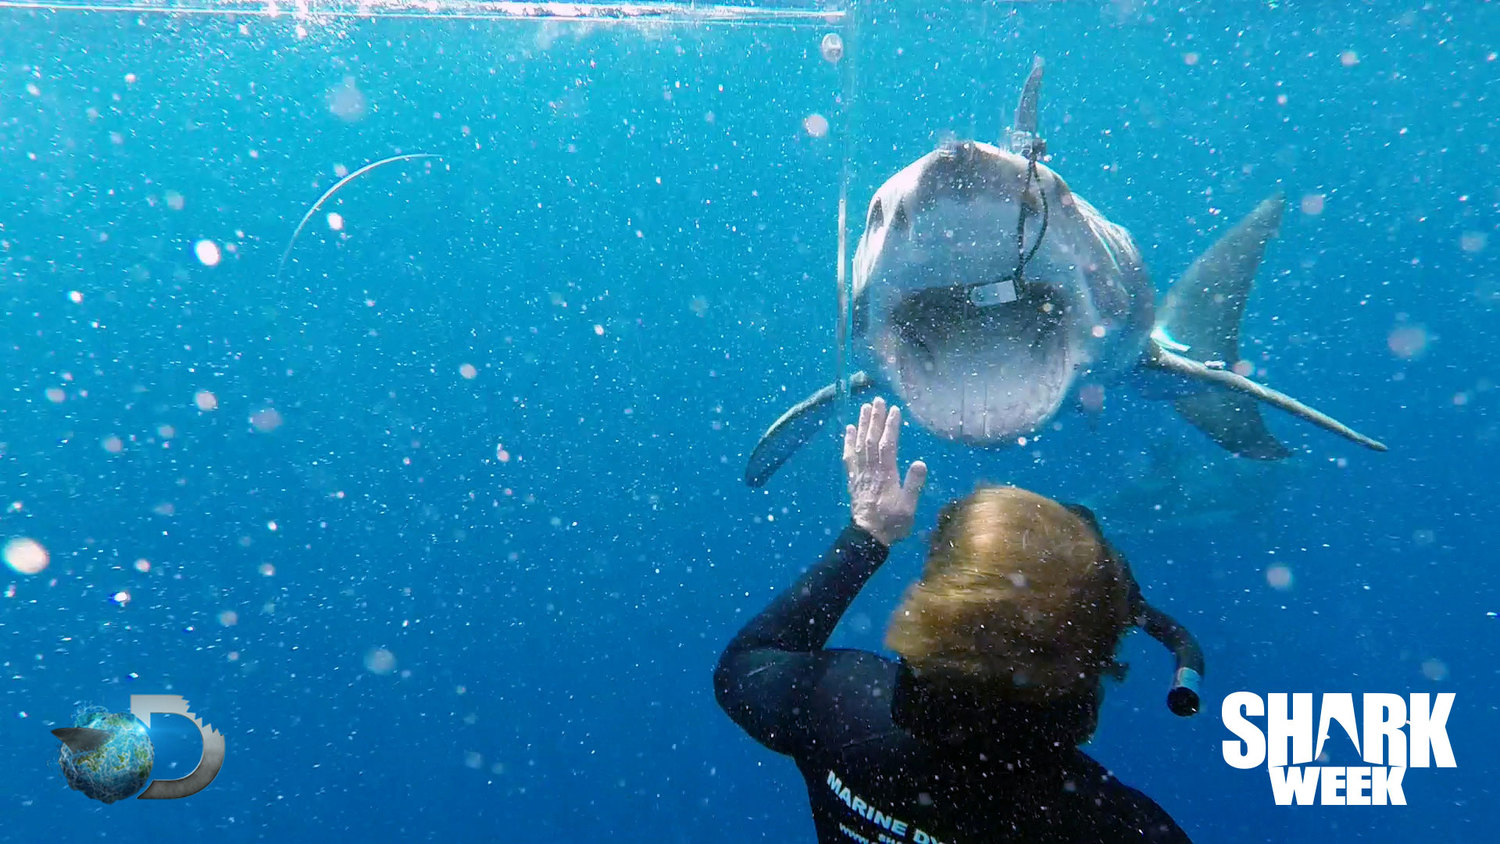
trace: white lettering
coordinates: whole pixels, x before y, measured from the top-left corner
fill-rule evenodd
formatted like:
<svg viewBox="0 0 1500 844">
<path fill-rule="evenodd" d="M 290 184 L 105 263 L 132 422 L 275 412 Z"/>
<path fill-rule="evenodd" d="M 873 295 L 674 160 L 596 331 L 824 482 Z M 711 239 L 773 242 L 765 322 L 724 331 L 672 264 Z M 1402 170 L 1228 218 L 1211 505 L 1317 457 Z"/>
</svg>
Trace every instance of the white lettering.
<svg viewBox="0 0 1500 844">
<path fill-rule="evenodd" d="M 1277 805 L 1292 805 L 1295 798 L 1295 805 L 1312 805 L 1317 792 L 1319 768 L 1271 767 L 1269 771 L 1275 801 Z"/>
<path fill-rule="evenodd" d="M 1401 767 L 1388 768 L 1382 767 L 1372 768 L 1372 804 L 1378 806 L 1389 805 L 1402 806 L 1406 805 L 1402 784 L 1405 768 Z"/>
<path fill-rule="evenodd" d="M 1373 765 L 1384 765 L 1403 766 L 1407 764 L 1406 736 L 1401 732 L 1406 720 L 1406 702 L 1400 695 L 1378 693 L 1364 694 L 1364 745 L 1363 760 Z M 1389 763 L 1386 762 L 1385 747 L 1388 743 L 1389 749 Z"/>
<path fill-rule="evenodd" d="M 1266 742 L 1264 734 L 1243 716 L 1247 715 L 1258 717 L 1264 715 L 1264 706 L 1260 696 L 1250 692 L 1235 692 L 1225 697 L 1221 709 L 1221 718 L 1226 728 L 1239 737 L 1241 741 L 1226 741 L 1222 743 L 1224 760 L 1231 766 L 1241 769 L 1251 769 L 1259 766 L 1264 762 L 1266 754 Z"/>
<path fill-rule="evenodd" d="M 1314 760 L 1312 735 L 1313 725 L 1313 696 L 1309 693 L 1297 693 L 1291 696 L 1292 700 L 1291 711 L 1288 715 L 1288 696 L 1285 692 L 1268 694 L 1267 706 L 1268 764 L 1271 768 L 1285 767 L 1288 763 L 1287 742 L 1291 742 L 1291 762 L 1298 764 L 1310 763 Z"/>
<path fill-rule="evenodd" d="M 1321 805 L 1334 806 L 1345 805 L 1345 799 L 1342 791 L 1345 785 L 1345 767 L 1323 767 L 1321 771 Z"/>
<path fill-rule="evenodd" d="M 1438 693 L 1436 705 L 1430 704 L 1430 695 L 1426 693 L 1411 694 L 1409 739 L 1411 744 L 1410 753 L 1410 767 L 1429 767 L 1429 747 L 1438 767 L 1456 767 L 1456 762 L 1446 731 L 1446 724 L 1456 693 Z"/>
<path fill-rule="evenodd" d="M 1367 767 L 1348 767 L 1347 772 L 1347 788 L 1346 805 L 1353 806 L 1365 806 L 1370 805 L 1370 796 L 1366 793 L 1369 783 L 1371 769 Z"/>
</svg>

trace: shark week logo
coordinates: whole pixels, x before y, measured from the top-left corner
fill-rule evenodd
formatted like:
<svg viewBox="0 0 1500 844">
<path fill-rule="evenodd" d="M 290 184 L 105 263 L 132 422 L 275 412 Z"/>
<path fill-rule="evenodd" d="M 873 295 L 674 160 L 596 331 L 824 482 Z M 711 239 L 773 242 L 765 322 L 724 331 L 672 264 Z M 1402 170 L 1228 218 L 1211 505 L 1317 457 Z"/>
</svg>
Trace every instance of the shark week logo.
<svg viewBox="0 0 1500 844">
<path fill-rule="evenodd" d="M 1243 691 L 1227 695 L 1221 709 L 1222 724 L 1238 738 L 1222 742 L 1224 761 L 1237 769 L 1267 767 L 1276 805 L 1406 806 L 1403 783 L 1408 768 L 1457 767 L 1445 726 L 1455 698 L 1454 693 L 1400 695 L 1369 693 L 1358 696 L 1347 693 L 1322 694 L 1315 711 L 1313 693 L 1273 693 L 1265 696 Z M 1324 747 L 1335 725 L 1349 738 L 1364 765 L 1346 766 L 1311 764 L 1326 761 Z M 1251 720 L 1262 719 L 1263 727 Z"/>
</svg>

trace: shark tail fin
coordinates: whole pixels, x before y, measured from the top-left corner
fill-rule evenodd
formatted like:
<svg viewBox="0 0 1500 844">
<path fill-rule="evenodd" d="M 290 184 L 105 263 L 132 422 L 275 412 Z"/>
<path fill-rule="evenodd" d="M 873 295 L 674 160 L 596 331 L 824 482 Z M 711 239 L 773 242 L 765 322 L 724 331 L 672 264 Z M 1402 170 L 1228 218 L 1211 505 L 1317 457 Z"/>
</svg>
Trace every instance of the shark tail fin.
<svg viewBox="0 0 1500 844">
<path fill-rule="evenodd" d="M 840 393 L 837 383 L 825 386 L 794 406 L 777 419 L 761 437 L 750 457 L 745 471 L 744 480 L 749 487 L 762 487 L 769 479 L 793 454 L 814 437 L 817 433 L 834 415 Z M 866 372 L 858 371 L 849 379 L 849 391 L 856 395 L 870 390 L 874 382 Z"/>
<path fill-rule="evenodd" d="M 1162 307 L 1154 336 L 1169 349 L 1201 363 L 1217 362 L 1229 368 L 1239 361 L 1239 327 L 1250 290 L 1267 244 L 1278 232 L 1285 200 L 1279 193 L 1267 199 L 1202 254 L 1171 288 Z M 1246 458 L 1273 460 L 1287 457 L 1291 452 L 1266 429 L 1255 396 L 1231 390 L 1212 390 L 1175 399 L 1174 406 L 1178 413 L 1221 446 Z"/>
</svg>

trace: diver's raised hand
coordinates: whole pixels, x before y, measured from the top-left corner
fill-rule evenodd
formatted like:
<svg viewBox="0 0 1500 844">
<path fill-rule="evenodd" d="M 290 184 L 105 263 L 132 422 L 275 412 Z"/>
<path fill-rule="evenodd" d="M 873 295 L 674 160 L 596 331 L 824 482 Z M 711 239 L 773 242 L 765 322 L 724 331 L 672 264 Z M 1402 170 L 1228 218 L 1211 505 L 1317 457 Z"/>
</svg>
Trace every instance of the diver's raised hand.
<svg viewBox="0 0 1500 844">
<path fill-rule="evenodd" d="M 927 465 L 919 460 L 911 463 L 903 486 L 897 464 L 897 454 L 901 425 L 900 408 L 891 407 L 888 413 L 884 399 L 878 398 L 861 406 L 858 425 L 847 425 L 844 438 L 843 461 L 847 472 L 853 522 L 888 547 L 908 536 L 912 530 L 917 503 L 926 481 Z"/>
</svg>

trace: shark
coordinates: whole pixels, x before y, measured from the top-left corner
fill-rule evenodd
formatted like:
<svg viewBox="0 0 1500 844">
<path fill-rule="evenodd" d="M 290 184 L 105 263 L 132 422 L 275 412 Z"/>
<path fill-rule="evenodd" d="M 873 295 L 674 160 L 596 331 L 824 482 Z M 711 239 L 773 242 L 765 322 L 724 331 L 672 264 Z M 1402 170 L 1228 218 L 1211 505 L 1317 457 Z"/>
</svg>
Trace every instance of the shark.
<svg viewBox="0 0 1500 844">
<path fill-rule="evenodd" d="M 1037 131 L 1043 61 L 1035 58 L 1003 147 L 979 141 L 949 139 L 890 178 L 873 194 L 852 262 L 852 328 L 858 354 L 870 363 L 843 381 L 825 386 L 788 410 L 766 430 L 749 457 L 743 480 L 759 488 L 835 415 L 841 396 L 890 389 L 915 424 L 942 438 L 977 447 L 1002 447 L 1023 442 L 1071 407 L 1097 412 L 1105 390 L 1126 383 L 1146 398 L 1168 402 L 1180 416 L 1224 449 L 1243 458 L 1274 461 L 1292 454 L 1266 427 L 1260 408 L 1268 405 L 1375 451 L 1387 447 L 1306 404 L 1250 378 L 1239 357 L 1240 320 L 1267 244 L 1278 232 L 1285 201 L 1279 193 L 1266 199 L 1202 253 L 1159 302 L 1140 250 L 1129 233 L 1072 190 L 1046 162 L 1046 144 Z"/>
</svg>

